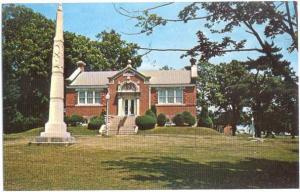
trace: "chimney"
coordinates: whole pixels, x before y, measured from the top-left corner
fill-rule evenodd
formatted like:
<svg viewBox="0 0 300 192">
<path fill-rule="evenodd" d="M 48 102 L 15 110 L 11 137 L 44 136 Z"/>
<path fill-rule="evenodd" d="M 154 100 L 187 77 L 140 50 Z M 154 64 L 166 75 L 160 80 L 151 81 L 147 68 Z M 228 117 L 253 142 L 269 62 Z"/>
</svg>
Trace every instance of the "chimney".
<svg viewBox="0 0 300 192">
<path fill-rule="evenodd" d="M 196 61 L 196 59 L 192 58 L 190 60 L 191 66 L 191 70 L 190 68 L 191 72 L 191 78 L 197 78 L 198 76 L 198 71 Z"/>
<path fill-rule="evenodd" d="M 82 61 L 79 61 L 76 63 L 81 72 L 85 71 L 84 70 L 84 68 L 86 65 L 87 64 Z"/>
</svg>

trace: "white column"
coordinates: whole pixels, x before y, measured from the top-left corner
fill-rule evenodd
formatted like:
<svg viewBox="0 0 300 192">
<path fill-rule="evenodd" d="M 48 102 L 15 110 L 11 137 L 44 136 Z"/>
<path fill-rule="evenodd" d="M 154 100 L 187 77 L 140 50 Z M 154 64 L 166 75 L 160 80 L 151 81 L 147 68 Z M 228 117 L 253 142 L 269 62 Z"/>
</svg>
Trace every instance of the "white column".
<svg viewBox="0 0 300 192">
<path fill-rule="evenodd" d="M 138 115 L 140 115 L 140 100 L 138 97 L 136 100 L 136 110 L 137 108 L 136 113 Z"/>
<path fill-rule="evenodd" d="M 122 116 L 123 114 L 123 100 L 120 96 L 118 99 L 118 116 Z"/>
<path fill-rule="evenodd" d="M 64 95 L 64 62 L 63 27 L 63 19 L 62 6 L 60 3 L 57 10 L 56 29 L 53 47 L 52 66 L 51 82 L 50 93 L 49 116 L 48 122 L 45 125 L 45 132 L 41 132 L 41 137 L 50 137 L 69 138 L 71 134 L 67 132 L 67 128 L 64 119 L 64 101 L 63 103 Z"/>
<path fill-rule="evenodd" d="M 128 115 L 131 115 L 131 105 L 132 99 L 128 99 Z"/>
</svg>

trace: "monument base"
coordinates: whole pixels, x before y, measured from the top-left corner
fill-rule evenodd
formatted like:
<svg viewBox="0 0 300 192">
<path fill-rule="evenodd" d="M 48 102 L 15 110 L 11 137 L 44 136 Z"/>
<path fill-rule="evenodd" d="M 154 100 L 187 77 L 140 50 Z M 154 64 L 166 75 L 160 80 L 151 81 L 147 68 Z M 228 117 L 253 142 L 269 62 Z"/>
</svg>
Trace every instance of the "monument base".
<svg viewBox="0 0 300 192">
<path fill-rule="evenodd" d="M 74 144 L 75 142 L 75 138 L 71 136 L 69 132 L 67 132 L 67 128 L 65 123 L 64 122 L 62 123 L 46 123 L 45 127 L 45 131 L 40 134 L 41 135 L 36 137 L 28 144 L 61 144 L 65 145 Z"/>
<path fill-rule="evenodd" d="M 73 137 L 50 137 L 38 136 L 34 138 L 33 141 L 30 141 L 29 144 L 58 144 L 67 145 L 74 144 L 75 142 L 75 138 Z"/>
</svg>

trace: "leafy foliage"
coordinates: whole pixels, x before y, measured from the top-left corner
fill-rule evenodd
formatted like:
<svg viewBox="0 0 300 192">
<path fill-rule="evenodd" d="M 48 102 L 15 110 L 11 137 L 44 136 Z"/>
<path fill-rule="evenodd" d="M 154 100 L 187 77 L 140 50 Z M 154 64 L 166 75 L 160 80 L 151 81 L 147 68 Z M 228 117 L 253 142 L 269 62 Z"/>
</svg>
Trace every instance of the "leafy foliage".
<svg viewBox="0 0 300 192">
<path fill-rule="evenodd" d="M 194 116 L 192 116 L 190 112 L 184 111 L 182 114 L 184 121 L 184 123 L 188 125 L 189 126 L 191 126 L 195 124 L 196 122 L 196 120 Z"/>
<path fill-rule="evenodd" d="M 172 119 L 173 123 L 177 126 L 184 126 L 184 118 L 182 114 L 176 114 Z"/>
<path fill-rule="evenodd" d="M 71 117 L 67 118 L 68 122 L 65 123 L 70 123 L 72 127 L 73 126 L 76 126 L 80 123 L 84 123 L 86 121 L 85 118 L 82 117 L 82 116 L 75 114 L 74 113 Z"/>
<path fill-rule="evenodd" d="M 156 123 L 156 119 L 153 116 L 149 115 L 146 115 L 142 116 L 138 116 L 135 121 L 136 124 L 140 130 L 154 129 L 152 128 L 154 128 Z"/>
<path fill-rule="evenodd" d="M 165 114 L 161 113 L 157 116 L 157 122 L 158 126 L 164 126 L 167 121 L 167 118 Z"/>
<path fill-rule="evenodd" d="M 155 114 L 155 118 L 157 116 L 157 112 L 156 107 L 155 105 L 151 105 L 151 111 Z"/>
<path fill-rule="evenodd" d="M 157 118 L 155 113 L 150 109 L 146 111 L 145 114 L 146 115 L 153 117 L 155 120 L 155 122 Z"/>
<path fill-rule="evenodd" d="M 4 131 L 7 132 L 21 130 L 25 127 L 32 128 L 37 125 L 41 126 L 46 122 L 48 117 L 49 97 L 53 41 L 55 29 L 54 22 L 24 6 L 18 6 L 11 4 L 3 5 L 3 18 L 2 22 L 3 42 L 3 99 Z M 120 35 L 113 30 L 109 32 L 103 31 L 97 36 L 99 41 L 93 41 L 86 37 L 68 32 L 64 32 L 65 77 L 68 77 L 75 69 L 77 60 L 84 60 L 87 64 L 87 70 L 117 70 L 126 66 L 128 58 L 132 60 L 132 67 L 139 67 L 142 61 L 135 48 L 137 45 L 122 40 Z M 33 119 L 39 119 L 39 123 L 35 123 L 26 125 L 21 123 L 26 121 L 20 120 L 20 117 L 33 121 Z"/>
<path fill-rule="evenodd" d="M 99 116 L 97 117 L 93 117 L 91 118 L 89 123 L 88 124 L 88 129 L 97 130 L 95 129 L 100 129 L 101 126 L 105 123 L 104 118 L 103 116 Z"/>
<path fill-rule="evenodd" d="M 202 106 L 202 109 L 200 114 L 198 120 L 197 126 L 200 127 L 204 127 L 213 128 L 213 122 L 209 115 L 209 114 L 207 106 L 203 105 L 205 106 Z"/>
</svg>

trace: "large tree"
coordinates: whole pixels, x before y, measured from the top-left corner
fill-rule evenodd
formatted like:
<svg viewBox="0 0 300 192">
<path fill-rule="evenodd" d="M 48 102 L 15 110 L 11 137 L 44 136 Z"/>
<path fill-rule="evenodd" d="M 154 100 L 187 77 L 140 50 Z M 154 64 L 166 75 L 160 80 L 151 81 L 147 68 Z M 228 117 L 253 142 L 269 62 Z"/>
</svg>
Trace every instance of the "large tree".
<svg viewBox="0 0 300 192">
<path fill-rule="evenodd" d="M 229 52 L 240 51 L 256 51 L 261 53 L 270 54 L 277 51 L 281 48 L 274 44 L 273 39 L 279 35 L 283 34 L 287 34 L 291 37 L 291 41 L 287 48 L 291 51 L 298 49 L 298 44 L 297 25 L 298 21 L 297 14 L 297 2 L 279 2 L 266 1 L 262 2 L 194 2 L 184 7 L 178 14 L 178 18 L 164 18 L 153 12 L 157 9 L 171 5 L 175 3 L 165 3 L 157 6 L 142 10 L 129 11 L 123 7 L 115 7 L 115 10 L 122 15 L 138 20 L 136 26 L 140 28 L 140 31 L 132 34 L 145 34 L 149 35 L 159 26 L 164 26 L 171 22 L 181 22 L 185 23 L 197 20 L 203 20 L 205 27 L 209 29 L 211 33 L 216 33 L 224 37 L 221 42 L 212 41 L 206 37 L 201 29 L 196 33 L 199 39 L 199 44 L 192 49 L 188 50 L 188 54 L 193 56 L 201 54 L 201 58 L 206 60 L 212 57 L 222 55 Z M 231 32 L 237 28 L 241 29 L 241 27 L 254 38 L 238 41 L 230 38 L 228 32 Z M 247 40 L 249 41 L 256 40 L 259 46 L 243 48 Z M 264 34 L 260 34 L 260 32 L 257 28 L 263 27 Z M 152 49 L 159 51 L 164 49 Z M 182 48 L 177 51 L 185 51 Z"/>
<path fill-rule="evenodd" d="M 43 125 L 47 119 L 51 70 L 52 49 L 53 43 L 55 23 L 42 15 L 34 12 L 30 9 L 23 6 L 5 5 L 3 9 L 2 31 L 3 47 L 3 99 L 4 131 L 9 132 L 21 130 Z M 73 72 L 76 67 L 76 62 L 81 59 L 87 63 L 87 70 L 115 70 L 123 68 L 127 63 L 127 59 L 133 59 L 132 66 L 139 67 L 142 61 L 140 56 L 133 47 L 137 45 L 123 41 L 120 35 L 114 31 L 107 32 L 105 31 L 98 35 L 99 39 L 94 41 L 86 37 L 68 32 L 64 32 L 65 62 L 65 77 L 67 77 Z M 109 51 L 114 49 L 114 52 Z"/>
<path fill-rule="evenodd" d="M 281 53 L 282 49 L 286 49 L 290 52 L 298 52 L 298 17 L 297 2 L 287 1 L 277 2 L 263 1 L 261 2 L 197 2 L 191 3 L 183 8 L 178 14 L 178 18 L 164 18 L 154 12 L 156 10 L 167 6 L 171 6 L 175 3 L 165 3 L 152 7 L 143 10 L 133 11 L 128 10 L 123 7 L 115 7 L 117 12 L 132 19 L 136 19 L 137 23 L 136 25 L 140 30 L 137 34 L 145 34 L 149 35 L 154 32 L 155 28 L 166 25 L 172 22 L 180 22 L 185 23 L 202 20 L 203 24 L 206 29 L 200 28 L 196 33 L 199 42 L 193 47 L 189 49 L 175 49 L 171 48 L 167 49 L 138 47 L 138 49 L 154 51 L 180 51 L 184 52 L 183 57 L 189 56 L 198 60 L 200 65 L 208 61 L 213 57 L 223 56 L 235 52 L 254 52 L 259 53 L 254 57 L 249 59 L 249 61 L 258 65 L 252 65 L 252 70 L 259 72 L 253 77 L 252 85 L 257 87 L 262 86 L 273 86 L 276 78 L 282 79 L 292 93 L 293 97 L 286 99 L 290 102 L 286 106 L 296 114 L 298 101 L 297 92 L 298 88 L 297 77 L 291 68 L 290 63 L 286 61 Z M 256 89 L 251 95 L 256 98 L 275 98 L 276 92 L 266 92 L 266 90 Z M 231 32 L 238 29 L 248 35 L 246 39 L 238 39 L 241 37 L 232 37 Z M 280 44 L 275 41 L 280 35 L 285 35 L 287 41 L 285 45 Z M 257 110 L 260 106 L 257 104 L 255 108 L 252 104 L 252 110 L 258 111 L 265 112 L 272 103 L 266 103 L 266 108 Z M 217 34 L 221 38 L 220 42 L 210 38 L 213 34 Z M 266 64 L 268 73 L 262 76 L 259 74 Z M 258 131 L 263 128 L 261 124 L 262 120 L 255 118 L 255 123 L 260 127 Z M 293 117 L 294 121 L 292 124 L 296 127 L 297 122 L 295 117 Z M 266 84 L 258 85 L 261 80 Z M 254 93 L 258 90 L 261 90 L 261 92 Z M 261 104 L 260 99 L 256 101 Z M 251 41 L 250 45 L 246 43 Z M 258 118 L 262 115 L 256 115 Z M 259 132 L 256 136 L 260 136 Z"/>
<path fill-rule="evenodd" d="M 228 120 L 227 118 L 227 123 L 231 125 L 233 129 L 233 135 L 235 135 L 236 127 L 240 122 L 241 117 L 243 109 L 246 105 L 247 99 L 248 99 L 247 94 L 249 87 L 248 80 L 249 74 L 246 68 L 243 64 L 235 60 L 227 64 L 225 62 L 215 66 L 215 74 L 212 79 L 207 86 L 210 91 L 208 98 L 218 110 L 223 112 L 227 114 Z"/>
</svg>

